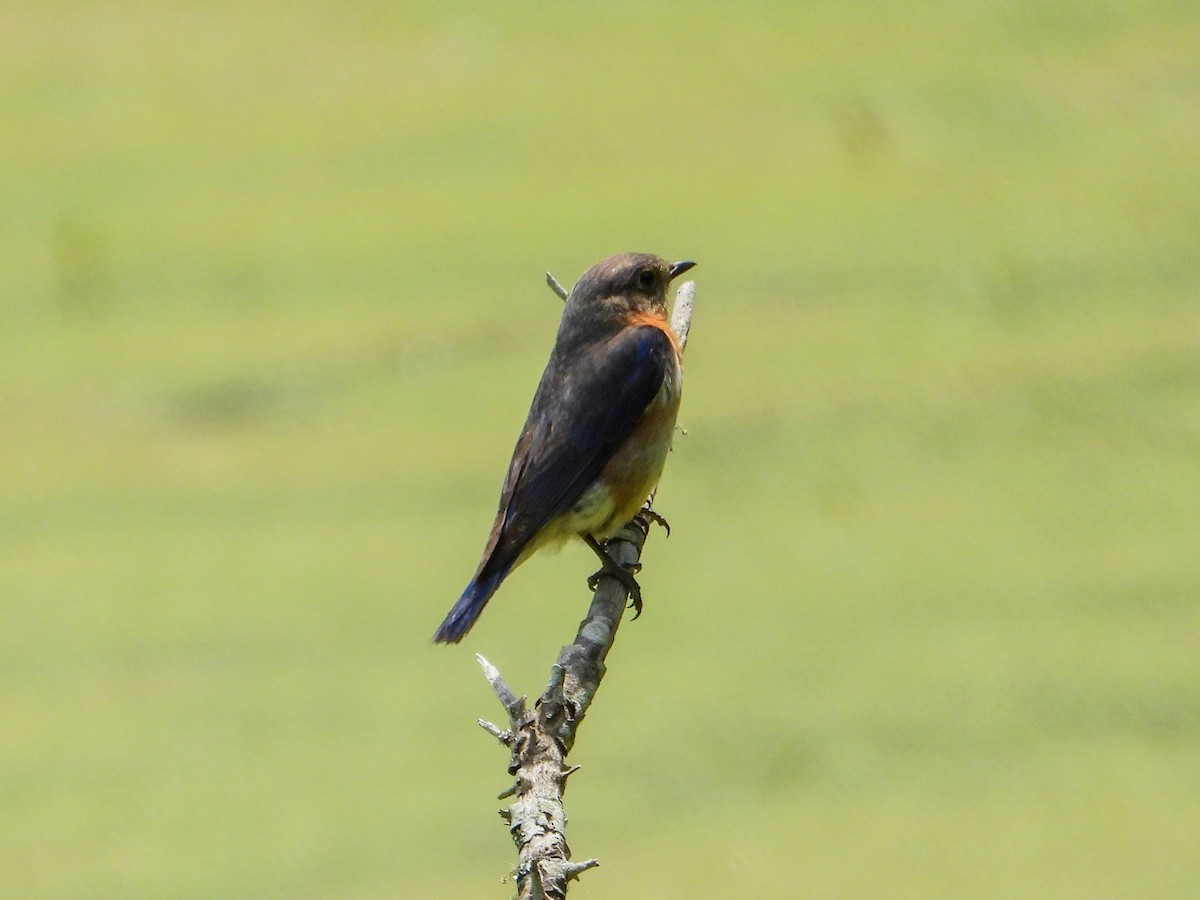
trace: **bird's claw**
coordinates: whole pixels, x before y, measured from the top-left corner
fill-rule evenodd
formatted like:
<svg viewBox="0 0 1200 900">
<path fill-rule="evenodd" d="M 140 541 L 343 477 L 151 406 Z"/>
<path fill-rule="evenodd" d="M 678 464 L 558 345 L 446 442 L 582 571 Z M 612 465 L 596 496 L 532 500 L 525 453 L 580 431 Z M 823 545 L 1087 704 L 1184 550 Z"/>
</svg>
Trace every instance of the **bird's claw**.
<svg viewBox="0 0 1200 900">
<path fill-rule="evenodd" d="M 605 576 L 611 576 L 616 579 L 629 594 L 629 607 L 635 609 L 634 619 L 640 616 L 643 606 L 640 586 L 635 577 L 642 567 L 640 563 L 632 563 L 628 569 L 614 563 L 611 567 L 606 565 L 587 578 L 587 584 L 592 591 L 596 590 L 601 578 Z"/>
<path fill-rule="evenodd" d="M 638 515 L 646 521 L 647 525 L 647 530 L 650 523 L 657 524 L 663 528 L 667 537 L 669 537 L 671 532 L 670 526 L 666 518 L 652 509 L 648 504 L 639 511 Z"/>
</svg>

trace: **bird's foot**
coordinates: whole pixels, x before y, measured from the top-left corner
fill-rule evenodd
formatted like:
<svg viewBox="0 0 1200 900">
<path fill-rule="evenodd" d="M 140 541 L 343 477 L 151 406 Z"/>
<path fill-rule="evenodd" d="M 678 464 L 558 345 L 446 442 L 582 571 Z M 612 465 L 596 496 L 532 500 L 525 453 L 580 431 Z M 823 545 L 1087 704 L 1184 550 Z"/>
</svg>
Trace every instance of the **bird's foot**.
<svg viewBox="0 0 1200 900">
<path fill-rule="evenodd" d="M 628 568 L 622 566 L 613 559 L 602 545 L 594 539 L 584 538 L 601 560 L 602 568 L 588 577 L 587 584 L 591 590 L 595 591 L 602 577 L 611 576 L 619 582 L 629 595 L 629 606 L 635 610 L 634 619 L 640 616 L 643 606 L 640 586 L 634 576 L 642 569 L 641 563 L 634 563 Z"/>
<path fill-rule="evenodd" d="M 657 524 L 663 528 L 667 537 L 669 537 L 671 532 L 670 526 L 666 518 L 651 508 L 648 502 L 645 506 L 640 509 L 636 517 L 644 518 L 648 530 L 650 523 Z"/>
<path fill-rule="evenodd" d="M 629 605 L 634 611 L 633 620 L 640 616 L 643 606 L 640 586 L 634 576 L 641 567 L 638 563 L 632 570 L 621 567 L 614 562 L 613 567 L 603 567 L 588 578 L 588 586 L 594 591 L 602 577 L 610 576 L 616 579 L 629 594 Z"/>
</svg>

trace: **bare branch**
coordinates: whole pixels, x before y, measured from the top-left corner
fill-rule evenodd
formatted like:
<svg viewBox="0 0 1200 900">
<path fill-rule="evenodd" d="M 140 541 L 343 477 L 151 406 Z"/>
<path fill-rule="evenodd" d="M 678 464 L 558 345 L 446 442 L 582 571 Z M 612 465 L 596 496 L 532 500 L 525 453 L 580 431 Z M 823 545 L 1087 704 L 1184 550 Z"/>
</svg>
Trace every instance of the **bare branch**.
<svg viewBox="0 0 1200 900">
<path fill-rule="evenodd" d="M 560 284 L 550 272 L 546 272 L 546 280 L 551 289 L 565 302 L 567 300 L 569 292 Z"/>
<path fill-rule="evenodd" d="M 694 305 L 696 285 L 694 281 L 687 281 L 680 285 L 677 291 L 671 318 L 671 327 L 680 341 L 681 348 L 686 348 Z"/>
</svg>

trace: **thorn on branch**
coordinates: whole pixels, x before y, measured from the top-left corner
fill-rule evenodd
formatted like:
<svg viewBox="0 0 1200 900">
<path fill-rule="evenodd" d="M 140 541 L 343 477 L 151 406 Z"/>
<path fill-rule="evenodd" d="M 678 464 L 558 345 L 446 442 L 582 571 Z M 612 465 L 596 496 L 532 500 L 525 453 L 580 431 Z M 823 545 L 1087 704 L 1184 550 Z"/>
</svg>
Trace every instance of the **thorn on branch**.
<svg viewBox="0 0 1200 900">
<path fill-rule="evenodd" d="M 508 730 L 502 730 L 497 726 L 489 721 L 481 719 L 477 719 L 479 726 L 499 740 L 503 745 L 511 747 L 513 736 L 512 732 Z"/>
<path fill-rule="evenodd" d="M 503 679 L 498 670 L 484 657 L 480 654 L 476 654 L 476 659 L 483 670 L 484 675 L 507 712 L 514 729 L 518 727 L 526 712 L 525 703 L 525 697 L 518 697 Z"/>
<path fill-rule="evenodd" d="M 566 876 L 570 880 L 577 879 L 580 874 L 585 871 L 592 868 L 598 867 L 600 864 L 598 860 L 592 858 L 579 863 L 569 862 L 564 867 Z"/>
<path fill-rule="evenodd" d="M 568 297 L 568 292 L 555 278 L 550 272 L 546 272 L 546 280 L 551 289 L 565 302 Z"/>
</svg>

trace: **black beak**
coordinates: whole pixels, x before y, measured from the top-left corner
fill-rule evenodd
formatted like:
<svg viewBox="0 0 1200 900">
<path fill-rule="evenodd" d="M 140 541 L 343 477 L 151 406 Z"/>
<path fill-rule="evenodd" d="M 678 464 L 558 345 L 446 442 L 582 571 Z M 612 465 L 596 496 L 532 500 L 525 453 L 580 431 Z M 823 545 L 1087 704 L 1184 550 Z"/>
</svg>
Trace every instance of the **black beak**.
<svg viewBox="0 0 1200 900">
<path fill-rule="evenodd" d="M 693 268 L 698 263 L 688 260 L 674 262 L 670 267 L 669 273 L 671 280 L 679 275 Z"/>
</svg>

